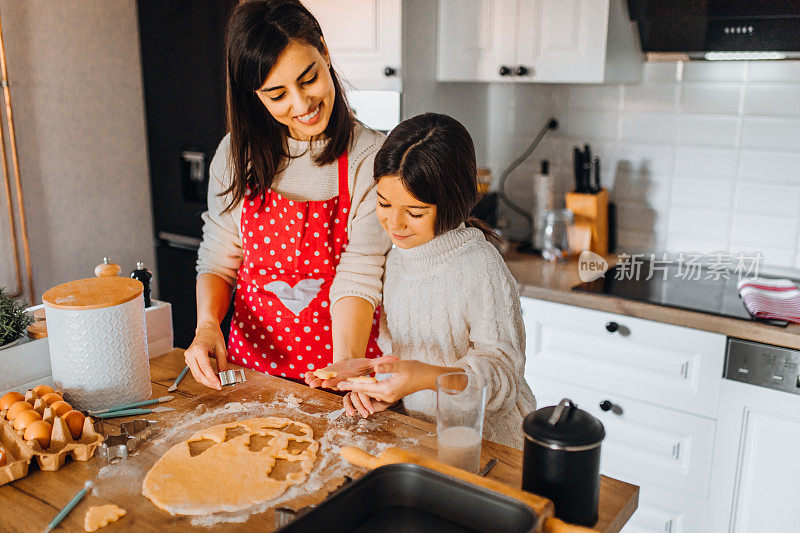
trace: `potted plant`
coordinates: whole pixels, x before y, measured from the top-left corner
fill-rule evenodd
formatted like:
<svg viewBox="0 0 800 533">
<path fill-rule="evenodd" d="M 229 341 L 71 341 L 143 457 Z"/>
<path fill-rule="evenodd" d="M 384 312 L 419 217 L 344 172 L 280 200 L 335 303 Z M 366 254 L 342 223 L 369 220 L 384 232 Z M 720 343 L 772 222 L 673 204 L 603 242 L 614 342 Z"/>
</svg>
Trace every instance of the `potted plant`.
<svg viewBox="0 0 800 533">
<path fill-rule="evenodd" d="M 17 342 L 32 320 L 26 311 L 24 305 L 17 302 L 9 296 L 5 294 L 3 287 L 0 287 L 0 350 Z"/>
</svg>

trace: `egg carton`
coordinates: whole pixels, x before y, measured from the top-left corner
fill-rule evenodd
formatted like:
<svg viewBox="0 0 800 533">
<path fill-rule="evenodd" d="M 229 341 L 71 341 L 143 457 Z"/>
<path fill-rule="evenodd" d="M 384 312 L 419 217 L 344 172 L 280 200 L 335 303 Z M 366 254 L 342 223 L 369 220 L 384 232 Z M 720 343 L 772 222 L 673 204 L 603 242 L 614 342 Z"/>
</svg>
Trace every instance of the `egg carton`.
<svg viewBox="0 0 800 533">
<path fill-rule="evenodd" d="M 5 450 L 7 462 L 4 466 L 0 467 L 0 486 L 25 476 L 28 472 L 31 460 L 34 454 L 31 448 L 22 440 L 8 423 L 2 423 L 0 426 L 0 445 Z"/>
<path fill-rule="evenodd" d="M 42 415 L 42 419 L 52 424 L 51 441 L 47 449 L 43 449 L 37 440 L 24 441 L 24 431 L 14 430 L 12 424 L 5 419 L 5 411 L 0 411 L 0 424 L 16 436 L 21 445 L 32 454 L 41 470 L 50 471 L 58 470 L 65 462 L 68 456 L 77 461 L 86 461 L 90 459 L 105 438 L 95 430 L 92 418 L 87 416 L 84 421 L 81 436 L 77 441 L 73 438 L 65 421 L 54 413 L 34 391 L 28 390 L 25 396 L 25 401 L 32 404 L 37 412 Z"/>
</svg>

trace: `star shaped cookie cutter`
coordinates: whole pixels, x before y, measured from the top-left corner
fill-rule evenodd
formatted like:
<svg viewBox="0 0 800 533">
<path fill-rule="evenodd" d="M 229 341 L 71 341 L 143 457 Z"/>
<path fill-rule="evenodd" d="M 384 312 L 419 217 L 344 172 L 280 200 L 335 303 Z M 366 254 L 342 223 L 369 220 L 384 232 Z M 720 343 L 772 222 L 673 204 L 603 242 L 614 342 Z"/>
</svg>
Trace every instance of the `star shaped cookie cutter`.
<svg viewBox="0 0 800 533">
<path fill-rule="evenodd" d="M 246 382 L 246 378 L 243 369 L 230 369 L 230 370 L 219 372 L 219 376 L 220 382 L 222 386 L 229 386 L 234 385 L 240 383 Z"/>
<path fill-rule="evenodd" d="M 119 426 L 120 430 L 120 434 L 116 435 L 107 435 L 105 441 L 101 444 L 99 455 L 103 458 L 110 464 L 125 459 L 147 440 L 148 436 L 153 433 L 156 422 L 143 419 L 138 419 L 124 423 Z"/>
</svg>

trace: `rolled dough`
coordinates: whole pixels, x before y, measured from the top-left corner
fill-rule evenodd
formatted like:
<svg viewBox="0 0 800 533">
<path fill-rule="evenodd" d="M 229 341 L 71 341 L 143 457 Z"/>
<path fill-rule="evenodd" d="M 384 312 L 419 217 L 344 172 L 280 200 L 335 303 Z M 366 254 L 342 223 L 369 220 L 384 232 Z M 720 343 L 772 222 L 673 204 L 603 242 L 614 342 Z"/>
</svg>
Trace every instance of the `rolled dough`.
<svg viewBox="0 0 800 533">
<path fill-rule="evenodd" d="M 306 424 L 284 418 L 266 417 L 221 424 L 203 430 L 168 450 L 153 466 L 147 474 L 142 485 L 142 494 L 159 507 L 173 514 L 196 515 L 242 510 L 278 497 L 290 486 L 304 482 L 313 467 L 320 444 L 313 439 L 313 430 Z M 285 477 L 275 468 L 278 461 L 294 468 L 286 469 Z"/>
</svg>

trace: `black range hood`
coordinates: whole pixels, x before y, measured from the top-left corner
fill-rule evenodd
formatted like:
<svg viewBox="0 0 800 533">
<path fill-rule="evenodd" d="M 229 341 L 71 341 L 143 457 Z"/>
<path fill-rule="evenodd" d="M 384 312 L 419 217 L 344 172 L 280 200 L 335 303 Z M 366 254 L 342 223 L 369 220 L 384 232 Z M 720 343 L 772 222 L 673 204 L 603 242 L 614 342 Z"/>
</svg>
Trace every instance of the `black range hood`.
<svg viewBox="0 0 800 533">
<path fill-rule="evenodd" d="M 675 53 L 684 54 L 693 59 L 800 59 L 800 0 L 628 0 L 631 19 L 637 22 L 643 51 L 647 53 Z"/>
</svg>

